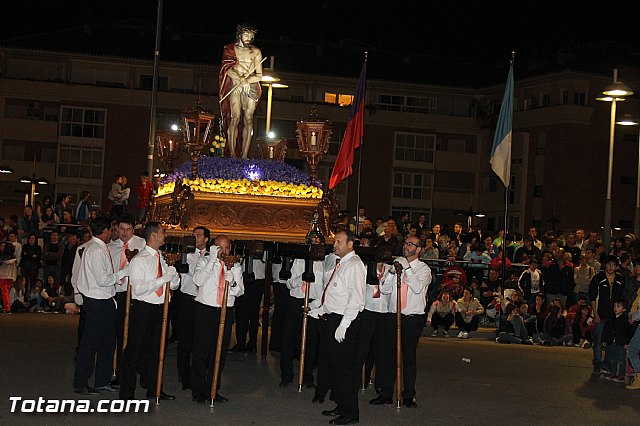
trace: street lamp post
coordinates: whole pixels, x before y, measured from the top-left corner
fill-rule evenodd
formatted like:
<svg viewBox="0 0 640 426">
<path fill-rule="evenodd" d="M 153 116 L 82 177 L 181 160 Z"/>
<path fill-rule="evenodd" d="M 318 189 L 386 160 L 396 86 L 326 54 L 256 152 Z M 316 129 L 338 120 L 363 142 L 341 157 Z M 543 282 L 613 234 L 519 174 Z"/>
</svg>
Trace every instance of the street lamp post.
<svg viewBox="0 0 640 426">
<path fill-rule="evenodd" d="M 636 202 L 634 216 L 634 233 L 636 236 L 640 235 L 640 132 L 639 130 L 638 139 L 638 164 L 637 168 L 636 191 Z M 624 126 L 638 126 L 640 123 L 637 119 L 635 119 L 629 114 L 625 114 L 621 120 L 616 123 Z"/>
<path fill-rule="evenodd" d="M 605 214 L 604 221 L 603 241 L 606 252 L 608 251 L 611 239 L 611 202 L 612 180 L 614 146 L 616 105 L 617 101 L 623 101 L 625 96 L 633 94 L 630 88 L 617 80 L 617 69 L 613 70 L 613 83 L 603 90 L 604 98 L 597 99 L 611 102 L 610 126 L 609 145 L 608 171 L 607 178 L 607 189 L 605 203 Z"/>
<path fill-rule="evenodd" d="M 262 86 L 266 86 L 268 89 L 266 118 L 266 126 L 265 139 L 273 139 L 270 137 L 271 123 L 271 116 L 272 104 L 273 88 L 286 88 L 289 86 L 283 83 L 282 84 L 280 77 L 274 70 L 275 56 L 270 56 L 270 68 L 263 68 L 263 73 L 261 81 Z"/>
<path fill-rule="evenodd" d="M 34 154 L 33 163 L 33 171 L 31 177 L 23 176 L 19 179 L 19 182 L 24 183 L 31 184 L 30 199 L 25 196 L 25 206 L 29 204 L 35 207 L 35 200 L 36 184 L 44 185 L 48 185 L 50 183 L 44 178 L 40 177 L 36 179 L 36 158 Z"/>
</svg>

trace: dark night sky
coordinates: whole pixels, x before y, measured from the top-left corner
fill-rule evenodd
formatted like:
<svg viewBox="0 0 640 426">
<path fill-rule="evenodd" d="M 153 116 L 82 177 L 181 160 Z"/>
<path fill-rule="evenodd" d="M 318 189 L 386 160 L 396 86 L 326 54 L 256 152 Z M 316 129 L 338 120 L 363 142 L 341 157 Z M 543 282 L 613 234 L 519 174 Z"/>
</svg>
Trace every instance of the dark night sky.
<svg viewBox="0 0 640 426">
<path fill-rule="evenodd" d="M 350 37 L 379 48 L 465 58 L 486 63 L 504 62 L 513 48 L 522 59 L 544 58 L 564 45 L 609 41 L 616 41 L 635 47 L 640 45 L 640 2 L 636 0 L 620 1 L 561 0 L 551 1 L 529 0 L 477 1 L 434 0 L 385 2 L 338 0 L 298 1 L 165 0 L 164 26 L 199 33 L 229 34 L 232 38 L 237 23 L 247 21 L 253 23 L 259 30 L 256 45 L 260 38 L 276 39 L 282 37 L 315 43 L 321 40 L 335 41 Z M 6 0 L 0 8 L 0 39 L 95 23 L 110 22 L 131 18 L 138 18 L 154 24 L 156 0 Z M 612 18 L 615 12 L 620 16 Z"/>
</svg>

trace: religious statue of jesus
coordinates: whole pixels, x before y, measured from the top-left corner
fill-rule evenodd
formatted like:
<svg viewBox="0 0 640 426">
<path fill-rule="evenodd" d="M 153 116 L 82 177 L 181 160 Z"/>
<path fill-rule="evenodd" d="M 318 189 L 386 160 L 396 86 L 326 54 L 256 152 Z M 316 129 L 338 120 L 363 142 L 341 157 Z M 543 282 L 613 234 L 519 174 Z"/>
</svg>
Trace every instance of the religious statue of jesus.
<svg viewBox="0 0 640 426">
<path fill-rule="evenodd" d="M 241 156 L 247 159 L 253 133 L 253 115 L 260 99 L 262 90 L 260 84 L 262 76 L 262 55 L 260 49 L 252 45 L 257 30 L 250 24 L 245 23 L 237 26 L 235 43 L 226 45 L 224 48 L 219 77 L 220 97 L 220 106 L 222 113 L 222 121 L 223 131 L 226 135 L 231 157 Z"/>
</svg>

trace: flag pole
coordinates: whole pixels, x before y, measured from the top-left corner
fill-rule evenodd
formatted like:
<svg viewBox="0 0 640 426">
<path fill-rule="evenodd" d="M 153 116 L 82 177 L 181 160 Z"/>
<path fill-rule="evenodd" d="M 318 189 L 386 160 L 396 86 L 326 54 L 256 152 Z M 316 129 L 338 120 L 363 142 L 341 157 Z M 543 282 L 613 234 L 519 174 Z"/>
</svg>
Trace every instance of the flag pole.
<svg viewBox="0 0 640 426">
<path fill-rule="evenodd" d="M 362 135 L 360 142 L 359 161 L 358 168 L 357 191 L 357 196 L 355 220 L 355 235 L 357 236 L 359 233 L 359 216 L 360 202 L 361 180 L 361 171 L 363 152 L 363 142 L 364 138 Z M 368 56 L 368 52 L 366 50 L 364 53 L 364 62 L 367 63 Z M 366 87 L 363 96 L 363 105 L 365 105 L 366 93 Z"/>
<path fill-rule="evenodd" d="M 505 194 L 504 221 L 503 223 L 504 235 L 502 243 L 503 247 L 503 256 L 501 270 L 502 280 L 501 278 L 502 290 L 504 293 L 506 278 L 506 260 L 507 256 L 506 251 L 506 238 L 508 231 L 508 214 L 509 196 L 510 180 L 505 187 Z M 514 64 L 515 51 L 511 51 L 511 68 Z M 511 163 L 507 166 L 511 169 Z"/>
</svg>

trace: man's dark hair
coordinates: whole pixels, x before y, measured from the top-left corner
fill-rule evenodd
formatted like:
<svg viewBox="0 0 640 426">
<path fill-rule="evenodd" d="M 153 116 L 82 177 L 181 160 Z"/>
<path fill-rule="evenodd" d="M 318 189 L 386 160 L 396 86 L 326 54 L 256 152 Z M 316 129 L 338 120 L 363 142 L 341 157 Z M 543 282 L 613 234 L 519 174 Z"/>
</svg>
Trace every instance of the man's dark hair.
<svg viewBox="0 0 640 426">
<path fill-rule="evenodd" d="M 581 295 L 578 297 L 578 301 L 584 300 L 587 301 L 588 299 L 586 295 Z"/>
<path fill-rule="evenodd" d="M 141 173 L 141 176 L 144 177 L 149 177 L 149 173 L 146 171 L 145 171 Z"/>
<path fill-rule="evenodd" d="M 236 32 L 238 36 L 244 32 L 248 32 L 252 33 L 255 37 L 256 32 L 257 34 L 257 30 L 252 24 L 245 22 L 237 25 Z"/>
<path fill-rule="evenodd" d="M 356 238 L 354 234 L 349 230 L 347 229 L 341 229 L 336 232 L 336 235 L 340 233 L 344 233 L 345 234 L 347 238 L 347 242 L 351 241 L 353 243 L 355 242 Z"/>
<path fill-rule="evenodd" d="M 102 218 L 98 218 L 90 224 L 90 230 L 92 235 L 95 236 L 101 235 L 104 231 L 105 229 L 109 229 L 111 228 L 111 224 L 109 221 Z"/>
<path fill-rule="evenodd" d="M 147 222 L 144 229 L 144 237 L 147 244 L 150 240 L 152 232 L 153 233 L 157 233 L 160 228 L 160 226 L 158 222 Z"/>
<path fill-rule="evenodd" d="M 630 259 L 630 257 L 628 253 L 623 253 L 625 254 L 620 255 L 620 263 L 624 263 Z"/>
<path fill-rule="evenodd" d="M 119 224 L 123 223 L 131 225 L 133 227 L 135 224 L 135 219 L 132 215 L 128 213 L 124 213 L 117 218 L 117 223 Z"/>
<path fill-rule="evenodd" d="M 198 230 L 203 230 L 204 236 L 206 239 L 210 239 L 210 230 L 207 228 L 203 226 L 198 226 L 194 228 L 193 231 Z"/>
</svg>

